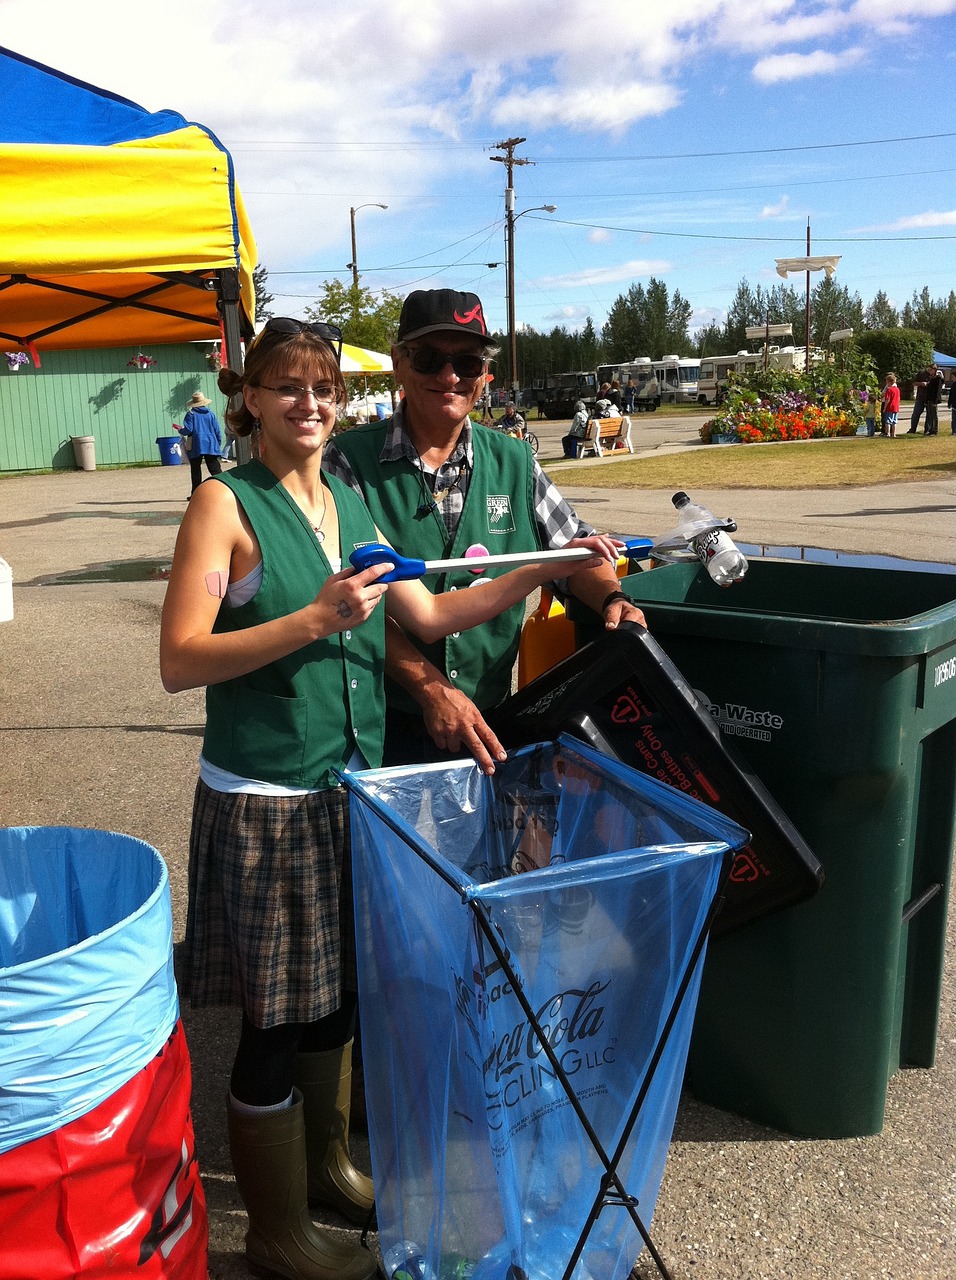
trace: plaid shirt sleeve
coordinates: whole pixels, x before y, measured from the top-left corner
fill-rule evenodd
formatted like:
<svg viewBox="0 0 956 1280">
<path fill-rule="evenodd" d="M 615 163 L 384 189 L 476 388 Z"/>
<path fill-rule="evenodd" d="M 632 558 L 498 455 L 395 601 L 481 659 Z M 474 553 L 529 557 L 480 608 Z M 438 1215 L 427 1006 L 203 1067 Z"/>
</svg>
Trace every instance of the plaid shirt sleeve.
<svg viewBox="0 0 956 1280">
<path fill-rule="evenodd" d="M 543 548 L 550 550 L 560 550 L 574 538 L 589 536 L 595 532 L 594 528 L 579 518 L 573 508 L 562 496 L 537 463 L 535 461 L 533 497 L 537 525 Z"/>
<path fill-rule="evenodd" d="M 335 445 L 334 440 L 330 440 L 323 451 L 322 470 L 329 474 L 334 476 L 350 487 L 364 502 L 364 494 L 354 475 L 350 464 Z"/>
</svg>

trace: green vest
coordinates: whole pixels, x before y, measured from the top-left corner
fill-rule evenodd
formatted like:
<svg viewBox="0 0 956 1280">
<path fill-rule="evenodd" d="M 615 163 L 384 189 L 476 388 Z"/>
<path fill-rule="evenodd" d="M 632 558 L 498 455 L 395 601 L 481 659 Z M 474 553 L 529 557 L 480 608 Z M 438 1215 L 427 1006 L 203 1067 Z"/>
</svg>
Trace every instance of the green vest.
<svg viewBox="0 0 956 1280">
<path fill-rule="evenodd" d="M 338 786 L 333 770 L 346 765 L 357 745 L 371 768 L 381 765 L 383 737 L 384 608 L 380 607 L 362 625 L 315 641 L 243 677 L 207 686 L 203 755 L 213 764 L 242 776 L 289 786 L 314 789 Z M 214 478 L 233 490 L 256 535 L 262 554 L 262 583 L 252 600 L 234 609 L 223 603 L 213 629 L 217 633 L 242 630 L 291 613 L 310 603 L 333 570 L 301 509 L 267 468 L 256 460 Z M 342 483 L 328 477 L 338 512 L 344 562 L 352 550 L 376 538 L 374 526 L 360 499 Z"/>
<path fill-rule="evenodd" d="M 480 542 L 492 555 L 541 549 L 533 505 L 533 457 L 526 443 L 478 426 L 473 431 L 474 467 L 456 536 L 451 541 L 439 512 L 419 514 L 429 494 L 419 468 L 407 458 L 382 462 L 380 456 L 390 423 L 377 422 L 341 434 L 334 439 L 361 487 L 375 523 L 390 543 L 403 555 L 428 560 L 462 557 L 469 546 Z M 524 617 L 523 601 L 491 621 L 428 646 L 414 636 L 409 637 L 419 650 L 481 709 L 495 705 L 510 692 L 512 672 Z M 478 581 L 472 573 L 461 570 L 423 578 L 432 593 L 470 587 Z M 404 710 L 418 711 L 418 704 L 392 681 L 385 681 L 388 704 Z M 486 577 L 501 576 L 508 568 L 487 569 Z"/>
</svg>

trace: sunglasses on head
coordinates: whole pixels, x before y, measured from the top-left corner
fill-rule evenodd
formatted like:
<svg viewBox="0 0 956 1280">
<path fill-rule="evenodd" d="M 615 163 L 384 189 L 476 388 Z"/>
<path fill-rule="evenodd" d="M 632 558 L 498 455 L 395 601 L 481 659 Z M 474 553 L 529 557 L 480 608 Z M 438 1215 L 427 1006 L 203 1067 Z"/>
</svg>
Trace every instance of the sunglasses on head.
<svg viewBox="0 0 956 1280">
<path fill-rule="evenodd" d="M 342 330 L 336 326 L 322 322 L 305 322 L 290 318 L 279 317 L 269 319 L 249 347 L 250 352 L 265 334 L 270 333 L 288 335 L 306 332 L 318 337 L 333 349 L 337 363 L 341 363 L 342 339 Z"/>
<path fill-rule="evenodd" d="M 460 378 L 469 379 L 477 378 L 484 370 L 487 363 L 487 357 L 473 352 L 449 353 L 428 345 L 415 348 L 405 347 L 409 360 L 415 372 L 428 376 L 441 372 L 447 364 L 451 365 L 455 374 Z"/>
</svg>

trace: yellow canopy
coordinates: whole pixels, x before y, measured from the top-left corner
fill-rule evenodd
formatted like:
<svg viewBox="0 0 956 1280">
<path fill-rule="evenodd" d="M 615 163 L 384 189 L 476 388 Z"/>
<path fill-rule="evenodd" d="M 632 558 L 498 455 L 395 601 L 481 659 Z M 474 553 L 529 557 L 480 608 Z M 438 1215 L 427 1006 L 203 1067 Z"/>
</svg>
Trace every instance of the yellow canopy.
<svg viewBox="0 0 956 1280">
<path fill-rule="evenodd" d="M 344 374 L 356 373 L 361 374 L 389 373 L 393 370 L 390 356 L 385 354 L 358 347 L 348 343 L 343 343 L 341 357 L 341 369 Z"/>
<path fill-rule="evenodd" d="M 169 111 L 155 113 L 0 48 L 0 234 L 0 345 L 10 348 L 35 346 L 36 350 L 169 343 L 217 337 L 226 310 L 238 311 L 240 331 L 251 335 L 255 304 L 252 277 L 257 252 L 228 152 L 208 130 Z"/>
</svg>

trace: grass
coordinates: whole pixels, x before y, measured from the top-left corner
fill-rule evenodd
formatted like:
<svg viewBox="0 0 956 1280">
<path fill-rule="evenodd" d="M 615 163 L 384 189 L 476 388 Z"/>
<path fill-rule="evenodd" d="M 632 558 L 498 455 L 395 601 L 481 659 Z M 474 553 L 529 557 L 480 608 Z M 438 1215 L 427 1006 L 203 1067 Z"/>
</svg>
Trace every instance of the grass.
<svg viewBox="0 0 956 1280">
<path fill-rule="evenodd" d="M 899 436 L 895 439 L 856 437 L 845 439 L 755 445 L 701 446 L 666 455 L 634 457 L 604 465 L 560 468 L 560 485 L 581 485 L 599 488 L 669 488 L 679 481 L 683 488 L 795 489 L 800 488 L 837 488 L 896 483 L 956 479 L 956 438 L 947 430 L 945 437 Z"/>
</svg>

